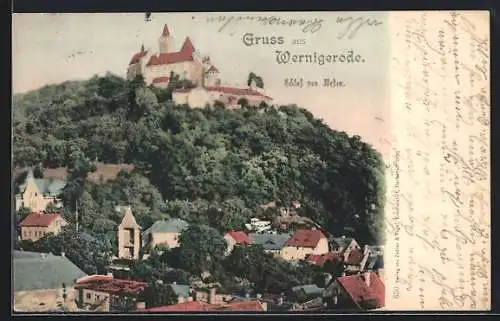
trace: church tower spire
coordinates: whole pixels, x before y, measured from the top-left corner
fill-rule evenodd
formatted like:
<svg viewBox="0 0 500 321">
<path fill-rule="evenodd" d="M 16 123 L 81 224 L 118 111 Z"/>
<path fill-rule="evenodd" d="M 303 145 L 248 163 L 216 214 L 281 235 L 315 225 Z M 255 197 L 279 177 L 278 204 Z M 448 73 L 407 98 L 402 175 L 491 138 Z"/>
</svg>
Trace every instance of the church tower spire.
<svg viewBox="0 0 500 321">
<path fill-rule="evenodd" d="M 159 39 L 159 53 L 165 53 L 172 52 L 173 48 L 173 43 L 171 35 L 169 30 L 167 24 L 165 24 L 163 30 L 163 31 Z"/>
</svg>

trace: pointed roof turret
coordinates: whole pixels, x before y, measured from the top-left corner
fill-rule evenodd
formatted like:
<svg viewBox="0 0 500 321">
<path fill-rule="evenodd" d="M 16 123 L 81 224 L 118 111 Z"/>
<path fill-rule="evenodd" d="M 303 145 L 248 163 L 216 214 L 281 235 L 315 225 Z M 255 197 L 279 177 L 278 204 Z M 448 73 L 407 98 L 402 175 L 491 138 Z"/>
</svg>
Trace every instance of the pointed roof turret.
<svg viewBox="0 0 500 321">
<path fill-rule="evenodd" d="M 136 227 L 140 229 L 141 228 L 136 221 L 135 218 L 132 213 L 131 206 L 128 206 L 123 209 L 123 210 L 125 213 L 121 223 L 120 224 L 121 227 Z"/>
<path fill-rule="evenodd" d="M 170 34 L 167 24 L 165 24 L 163 29 L 162 36 L 166 37 L 170 35 Z"/>
<path fill-rule="evenodd" d="M 183 45 L 181 49 L 181 52 L 187 52 L 192 53 L 196 50 L 195 49 L 189 37 L 186 37 L 186 38 Z"/>
</svg>

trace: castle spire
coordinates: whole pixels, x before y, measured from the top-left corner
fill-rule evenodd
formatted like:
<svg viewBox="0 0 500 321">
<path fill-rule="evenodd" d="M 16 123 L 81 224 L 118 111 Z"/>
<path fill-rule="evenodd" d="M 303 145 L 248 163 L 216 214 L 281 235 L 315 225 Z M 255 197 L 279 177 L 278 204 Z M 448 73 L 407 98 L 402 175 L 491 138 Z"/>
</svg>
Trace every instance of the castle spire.
<svg viewBox="0 0 500 321">
<path fill-rule="evenodd" d="M 163 29 L 162 36 L 165 36 L 166 37 L 170 35 L 169 30 L 167 24 L 165 24 Z"/>
</svg>

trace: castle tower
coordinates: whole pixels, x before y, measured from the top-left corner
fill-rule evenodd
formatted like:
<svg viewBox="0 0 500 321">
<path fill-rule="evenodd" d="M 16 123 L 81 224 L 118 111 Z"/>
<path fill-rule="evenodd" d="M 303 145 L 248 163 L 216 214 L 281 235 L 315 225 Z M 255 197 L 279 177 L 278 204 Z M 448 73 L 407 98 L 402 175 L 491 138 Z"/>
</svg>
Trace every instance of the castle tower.
<svg viewBox="0 0 500 321">
<path fill-rule="evenodd" d="M 139 259 L 140 241 L 140 231 L 141 227 L 137 223 L 132 213 L 130 205 L 125 208 L 125 214 L 123 218 L 121 223 L 118 228 L 118 258 L 132 259 L 136 260 Z"/>
<path fill-rule="evenodd" d="M 159 39 L 159 52 L 160 54 L 165 53 L 172 52 L 173 48 L 173 40 L 171 36 L 167 25 L 165 23 L 164 28 L 162 34 Z"/>
</svg>

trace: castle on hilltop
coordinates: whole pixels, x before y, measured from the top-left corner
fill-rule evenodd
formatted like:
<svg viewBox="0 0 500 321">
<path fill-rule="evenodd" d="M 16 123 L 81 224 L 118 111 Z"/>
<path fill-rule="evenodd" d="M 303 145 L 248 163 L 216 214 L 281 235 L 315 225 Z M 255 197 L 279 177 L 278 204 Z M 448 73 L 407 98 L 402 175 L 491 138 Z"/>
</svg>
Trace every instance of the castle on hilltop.
<svg viewBox="0 0 500 321">
<path fill-rule="evenodd" d="M 193 107 L 204 107 L 208 104 L 212 104 L 216 101 L 220 101 L 228 107 L 236 107 L 239 99 L 245 98 L 249 105 L 258 105 L 263 102 L 271 104 L 272 98 L 264 94 L 262 90 L 252 85 L 244 88 L 233 86 L 221 86 L 220 70 L 212 63 L 209 56 L 201 56 L 194 46 L 189 37 L 186 37 L 179 51 L 175 51 L 172 36 L 166 24 L 159 39 L 158 54 L 146 49 L 142 46 L 139 52 L 133 55 L 127 70 L 127 80 L 134 80 L 137 76 L 142 75 L 146 84 L 151 84 L 164 88 L 168 86 L 170 76 L 172 72 L 182 79 L 189 80 L 195 88 L 178 88 L 173 90 L 172 99 L 177 104 L 188 104 Z"/>
</svg>

